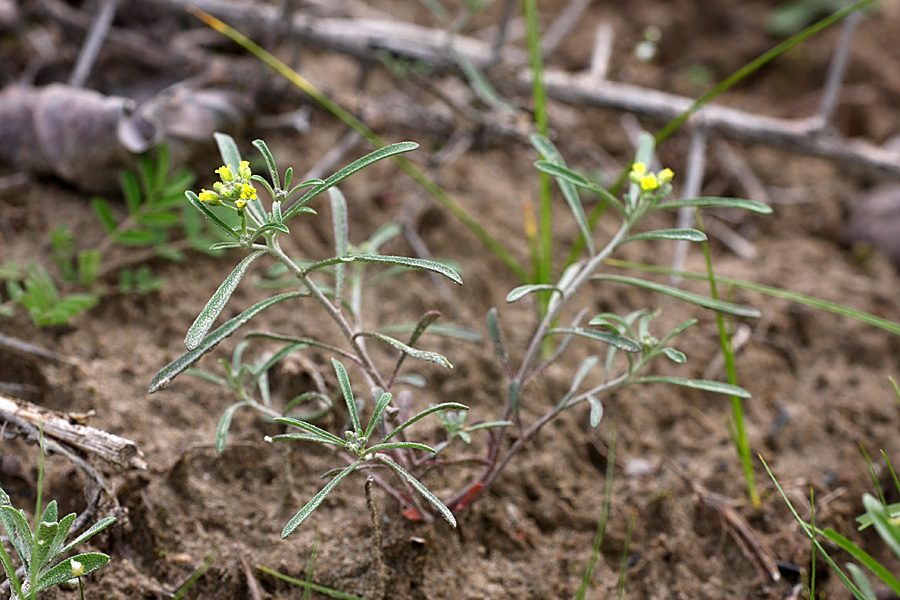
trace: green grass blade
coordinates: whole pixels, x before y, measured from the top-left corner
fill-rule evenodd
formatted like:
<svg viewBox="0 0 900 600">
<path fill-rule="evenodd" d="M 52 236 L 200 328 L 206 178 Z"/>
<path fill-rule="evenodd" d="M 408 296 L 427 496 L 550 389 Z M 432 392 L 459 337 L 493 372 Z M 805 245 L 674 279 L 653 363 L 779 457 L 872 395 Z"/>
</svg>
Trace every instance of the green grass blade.
<svg viewBox="0 0 900 600">
<path fill-rule="evenodd" d="M 283 581 L 296 585 L 339 600 L 365 600 L 357 596 L 317 584 L 297 579 L 283 574 L 266 567 L 259 566 L 258 569 L 263 572 Z"/>
<path fill-rule="evenodd" d="M 612 275 L 597 275 L 592 278 L 596 280 L 612 281 L 627 284 L 662 293 L 693 304 L 721 313 L 750 318 L 758 318 L 762 314 L 757 310 L 752 308 L 734 304 L 695 294 L 666 285 L 635 278 Z"/>
<path fill-rule="evenodd" d="M 862 0 L 838 11 L 814 24 L 771 49 L 745 65 L 729 76 L 695 101 L 689 108 L 665 125 L 656 135 L 656 144 L 660 144 L 679 128 L 691 115 L 718 96 L 749 76 L 765 65 L 807 39 L 815 35 L 854 12 L 874 3 L 876 0 Z"/>
<path fill-rule="evenodd" d="M 600 516 L 594 538 L 592 551 L 579 588 L 574 596 L 575 600 L 583 600 L 590 585 L 590 581 L 599 556 L 607 525 L 611 505 L 612 487 L 614 476 L 616 440 L 615 427 L 610 430 L 610 439 L 603 499 Z"/>
<path fill-rule="evenodd" d="M 874 497 L 868 494 L 864 494 L 863 501 L 867 513 L 872 519 L 875 528 L 884 542 L 894 553 L 900 559 L 900 525 L 893 523 L 888 508 Z"/>
<path fill-rule="evenodd" d="M 209 26 L 225 35 L 248 51 L 304 92 L 314 100 L 378 148 L 386 146 L 385 142 L 369 128 L 336 102 L 321 92 L 307 80 L 284 63 L 223 22 L 202 11 L 195 9 L 191 11 Z M 505 246 L 485 229 L 480 222 L 451 197 L 439 186 L 408 160 L 400 156 L 392 156 L 395 163 L 411 178 L 436 199 L 447 210 L 462 223 L 496 256 L 522 281 L 528 281 L 529 275 Z M 316 193 L 321 193 L 325 189 L 320 189 Z"/>
<path fill-rule="evenodd" d="M 776 298 L 783 299 L 842 316 L 882 329 L 896 335 L 900 335 L 900 324 L 874 315 L 839 304 L 796 292 L 762 284 L 727 277 L 717 276 L 716 281 L 723 284 L 760 293 Z M 665 275 L 676 275 L 686 279 L 701 280 L 707 280 L 708 276 L 704 274 L 675 270 L 659 266 L 608 259 L 607 264 L 623 268 Z"/>
<path fill-rule="evenodd" d="M 822 533 L 824 537 L 838 546 L 849 554 L 858 562 L 867 568 L 896 593 L 900 594 L 900 581 L 886 568 L 869 554 L 845 537 L 836 531 L 830 528 L 826 528 Z"/>
</svg>

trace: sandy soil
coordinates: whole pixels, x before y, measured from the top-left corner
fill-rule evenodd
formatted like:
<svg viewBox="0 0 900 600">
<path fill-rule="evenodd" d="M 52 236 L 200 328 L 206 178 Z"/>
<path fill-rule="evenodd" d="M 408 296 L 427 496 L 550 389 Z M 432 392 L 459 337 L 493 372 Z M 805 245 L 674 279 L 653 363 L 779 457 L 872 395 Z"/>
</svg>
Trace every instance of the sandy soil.
<svg viewBox="0 0 900 600">
<path fill-rule="evenodd" d="M 152 375 L 182 352 L 185 332 L 211 293 L 242 256 L 236 251 L 218 259 L 192 253 L 181 265 L 154 259 L 150 265 L 166 282 L 161 292 L 144 295 L 113 294 L 68 326 L 36 329 L 23 312 L 0 321 L 0 331 L 77 360 L 73 367 L 0 347 L 0 381 L 28 384 L 23 398 L 59 411 L 96 412 L 89 424 L 136 441 L 147 462 L 147 471 L 110 472 L 120 523 L 94 542 L 113 561 L 88 582 L 90 598 L 168 598 L 213 551 L 218 555 L 186 597 L 232 599 L 252 597 L 245 563 L 265 598 L 301 598 L 302 590 L 256 570 L 261 565 L 303 579 L 316 535 L 320 534 L 314 581 L 368 599 L 539 599 L 572 597 L 584 574 L 601 508 L 612 428 L 617 440 L 610 520 L 587 598 L 613 598 L 626 545 L 625 597 L 651 599 L 783 598 L 792 586 L 762 578 L 718 514 L 687 481 L 722 496 L 780 562 L 808 569 L 811 547 L 757 461 L 756 479 L 764 502 L 756 509 L 746 499 L 741 472 L 728 432 L 730 405 L 725 397 L 658 386 L 629 388 L 603 398 L 605 414 L 598 429 L 589 428 L 587 406 L 565 413 L 519 454 L 482 498 L 458 514 L 459 527 L 410 521 L 391 497 L 375 490 L 384 541 L 379 553 L 363 493 L 364 477 L 351 476 L 287 542 L 278 536 L 285 522 L 322 486 L 320 475 L 343 460 L 320 448 L 298 443 L 287 451 L 262 441 L 281 429 L 246 412 L 237 414 L 226 451 L 219 457 L 212 446 L 217 421 L 233 399 L 214 384 L 183 376 L 161 393 L 146 395 Z M 754 395 L 745 405 L 751 447 L 763 455 L 802 514 L 808 516 L 810 488 L 815 491 L 817 521 L 845 532 L 896 571 L 898 567 L 873 536 L 854 533 L 862 494 L 873 489 L 857 444 L 899 460 L 898 409 L 887 378 L 898 373 L 900 338 L 858 322 L 759 294 L 736 291 L 734 300 L 759 308 L 763 318 L 739 323 L 750 335 L 738 353 L 738 381 Z M 412 390 L 414 407 L 455 400 L 471 407 L 470 421 L 498 418 L 508 383 L 488 338 L 484 315 L 495 306 L 515 363 L 535 324 L 533 303 L 505 304 L 506 293 L 519 283 L 468 231 L 392 165 L 385 162 L 341 185 L 350 205 L 352 241 L 359 242 L 416 203 L 422 209 L 412 223 L 431 254 L 460 264 L 464 287 L 437 286 L 426 274 L 406 275 L 395 288 L 374 291 L 365 318 L 373 324 L 409 322 L 430 308 L 483 336 L 477 343 L 426 335 L 422 346 L 448 355 L 456 369 L 409 363 L 429 381 L 425 390 Z M 716 272 L 836 301 L 897 322 L 898 273 L 881 255 L 859 261 L 837 244 L 845 213 L 874 178 L 831 162 L 753 145 L 730 144 L 768 189 L 775 213 L 767 217 L 742 215 L 732 224 L 757 250 L 756 258 L 740 258 L 714 240 Z M 778 41 L 762 33 L 770 2 L 724 2 L 709 10 L 687 0 L 669 4 L 638 2 L 625 13 L 607 3 L 593 7 L 551 61 L 555 67 L 583 68 L 597 23 L 609 20 L 617 31 L 611 78 L 697 96 L 699 72 L 717 81 Z M 538 194 L 533 149 L 514 140 L 481 138 L 471 150 L 435 175 L 446 190 L 524 262 L 522 200 Z M 846 99 L 835 120 L 842 132 L 881 143 L 898 131 L 900 50 L 883 44 L 900 26 L 896 8 L 888 3 L 862 23 L 850 59 Z M 55 180 L 36 179 L 26 192 L 4 199 L 3 260 L 50 262 L 46 233 L 63 222 L 89 243 L 103 236 L 83 194 Z M 774 116 L 797 116 L 813 110 L 838 30 L 828 30 L 724 96 L 723 103 Z M 686 366 L 659 366 L 664 373 L 724 380 L 713 314 L 621 286 L 594 285 L 577 303 L 594 312 L 661 308 L 660 326 L 671 327 L 692 316 L 701 321 L 675 344 L 689 356 Z M 626 164 L 632 152 L 616 111 L 552 104 L 551 117 L 558 145 L 571 166 L 587 170 Z M 239 143 L 249 155 L 251 139 L 264 134 L 282 164 L 304 173 L 344 132 L 324 111 L 314 110 L 306 135 L 250 130 Z M 559 400 L 590 345 L 578 343 L 523 395 L 523 419 L 534 418 Z M 37 449 L 23 441 L 2 439 L 0 482 L 21 506 L 33 504 Z M 275 307 L 259 316 L 255 327 L 331 337 L 335 331 L 310 302 Z M 326 258 L 333 247 L 328 205 L 324 197 L 314 204 L 320 215 L 295 222 L 288 249 L 310 258 Z M 59 499 L 62 513 L 85 507 L 82 472 L 60 457 L 50 456 L 45 496 Z M 353 60 L 306 49 L 305 62 L 322 89 L 354 94 Z M 423 146 L 410 157 L 422 167 L 447 143 L 424 124 L 407 123 L 405 128 L 378 130 L 388 140 L 413 139 Z M 376 98 L 398 93 L 418 102 L 435 102 L 414 85 L 373 67 L 363 90 Z M 294 363 L 273 374 L 278 399 L 289 398 L 313 385 L 305 363 Z M 711 152 L 703 194 L 743 196 L 747 193 Z M 476 467 L 453 466 L 427 475 L 426 484 L 444 497 L 477 472 Z M 650 23 L 663 29 L 660 57 L 653 65 L 637 62 L 629 52 Z M 616 257 L 664 265 L 671 261 L 670 244 L 630 244 Z M 268 293 L 253 283 L 265 270 L 258 266 L 238 290 L 222 316 L 233 316 Z M 679 134 L 659 150 L 662 163 L 683 174 L 688 136 Z M 418 2 L 377 2 L 381 9 L 424 23 L 434 23 Z M 556 240 L 563 249 L 578 235 L 559 197 Z M 213 372 L 239 341 L 233 337 L 199 364 Z M 326 351 L 305 353 L 336 394 Z M 849 597 L 820 564 L 821 588 L 831 598 Z M 426 442 L 442 440 L 436 419 L 416 431 Z M 319 424 L 339 432 L 347 413 L 337 409 Z M 485 447 L 477 435 L 473 447 L 452 445 L 449 456 L 464 457 Z M 673 216 L 656 214 L 646 227 L 674 227 Z M 198 163 L 200 186 L 212 183 L 209 160 Z M 400 239 L 384 250 L 411 256 L 413 249 Z M 616 224 L 601 220 L 595 239 L 607 239 Z M 693 249 L 686 266 L 701 271 L 702 255 Z M 271 347 L 255 341 L 248 352 L 258 356 Z M 451 76 L 435 76 L 435 82 L 452 90 Z M 702 294 L 703 285 L 687 283 L 684 287 Z M 72 589 L 46 595 L 72 598 Z M 346 159 L 368 151 L 359 144 Z M 526 107 L 527 97 L 508 97 Z"/>
</svg>

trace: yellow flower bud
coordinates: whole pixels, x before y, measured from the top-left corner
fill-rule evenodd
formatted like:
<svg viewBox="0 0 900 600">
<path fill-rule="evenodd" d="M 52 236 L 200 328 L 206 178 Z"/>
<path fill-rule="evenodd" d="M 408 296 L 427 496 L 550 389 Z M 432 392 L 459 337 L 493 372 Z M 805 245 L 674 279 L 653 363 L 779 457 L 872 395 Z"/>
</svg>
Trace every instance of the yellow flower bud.
<svg viewBox="0 0 900 600">
<path fill-rule="evenodd" d="M 85 569 L 83 564 L 78 561 L 73 559 L 70 563 L 71 572 L 74 577 L 80 577 L 84 575 Z"/>
<path fill-rule="evenodd" d="M 219 202 L 219 197 L 217 193 L 204 189 L 203 188 L 198 196 L 201 201 L 209 203 L 214 204 Z"/>
<path fill-rule="evenodd" d="M 663 185 L 667 183 L 671 182 L 674 176 L 674 172 L 668 168 L 664 168 L 656 175 L 660 185 Z"/>
<path fill-rule="evenodd" d="M 238 210 L 242 210 L 246 207 L 247 203 L 247 200 L 242 197 L 236 200 L 235 201 L 235 206 Z"/>
<path fill-rule="evenodd" d="M 233 179 L 233 175 L 228 166 L 224 165 L 215 170 L 220 177 L 223 182 L 229 182 Z"/>
<path fill-rule="evenodd" d="M 249 167 L 249 161 L 241 161 L 239 165 L 239 169 L 238 173 L 239 177 L 245 180 L 249 180 L 252 175 L 252 173 Z"/>
<path fill-rule="evenodd" d="M 656 175 L 651 173 L 651 174 L 642 176 L 640 179 L 640 186 L 643 191 L 652 191 L 658 188 L 660 184 L 659 183 Z"/>
<path fill-rule="evenodd" d="M 242 185 L 241 198 L 244 201 L 252 199 L 255 199 L 257 196 L 255 188 L 246 183 Z"/>
<path fill-rule="evenodd" d="M 639 162 L 633 164 L 629 176 L 630 180 L 635 183 L 640 183 L 642 178 L 646 173 L 646 164 Z"/>
</svg>

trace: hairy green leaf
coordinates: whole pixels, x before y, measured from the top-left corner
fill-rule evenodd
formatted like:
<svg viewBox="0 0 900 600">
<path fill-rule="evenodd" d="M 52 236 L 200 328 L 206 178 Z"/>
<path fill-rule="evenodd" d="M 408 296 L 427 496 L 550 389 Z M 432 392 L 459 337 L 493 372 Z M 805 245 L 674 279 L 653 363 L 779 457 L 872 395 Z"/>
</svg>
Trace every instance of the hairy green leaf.
<svg viewBox="0 0 900 600">
<path fill-rule="evenodd" d="M 252 262 L 263 255 L 266 251 L 256 251 L 243 259 L 223 282 L 207 303 L 190 328 L 185 339 L 185 346 L 190 350 L 197 348 L 201 343 L 218 316 L 222 311 Z"/>
<path fill-rule="evenodd" d="M 308 296 L 306 292 L 292 292 L 273 296 L 252 306 L 237 316 L 228 321 L 205 337 L 200 345 L 194 349 L 181 355 L 158 372 L 151 382 L 148 393 L 154 393 L 167 385 L 178 375 L 198 360 L 223 340 L 231 335 L 239 328 L 265 309 L 277 303 L 291 299 Z"/>
</svg>

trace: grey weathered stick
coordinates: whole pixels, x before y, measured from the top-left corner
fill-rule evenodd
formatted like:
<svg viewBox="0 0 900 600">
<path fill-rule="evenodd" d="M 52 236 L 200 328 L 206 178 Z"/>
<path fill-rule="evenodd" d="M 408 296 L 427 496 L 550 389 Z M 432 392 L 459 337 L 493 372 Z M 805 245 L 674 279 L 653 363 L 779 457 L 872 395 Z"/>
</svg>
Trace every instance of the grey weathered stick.
<svg viewBox="0 0 900 600">
<path fill-rule="evenodd" d="M 457 68 L 457 61 L 448 46 L 451 40 L 454 50 L 466 54 L 479 69 L 490 66 L 494 60 L 491 43 L 470 37 L 451 34 L 445 31 L 394 21 L 366 19 L 321 19 L 298 13 L 292 21 L 293 32 L 300 38 L 317 46 L 342 52 L 367 60 L 379 49 L 441 67 Z M 847 138 L 835 132 L 823 130 L 820 116 L 798 119 L 784 119 L 761 116 L 736 109 L 709 104 L 691 118 L 694 123 L 701 122 L 713 133 L 737 139 L 767 144 L 802 153 L 824 157 L 900 179 L 900 153 L 887 150 L 865 141 Z M 606 81 L 601 84 L 589 73 L 571 73 L 549 69 L 543 74 L 548 96 L 563 102 L 612 108 L 669 121 L 692 105 L 693 99 L 635 85 Z M 237 4 L 220 0 L 192 0 L 191 4 L 224 20 L 260 29 L 279 16 L 278 8 L 256 4 Z M 527 61 L 525 53 L 519 49 L 504 47 L 502 61 L 507 65 L 524 66 Z M 517 86 L 524 92 L 531 92 L 530 72 L 526 69 L 518 77 Z M 151 0 L 155 3 L 181 8 L 187 4 L 186 0 Z"/>
<path fill-rule="evenodd" d="M 146 464 L 142 458 L 142 454 L 133 441 L 109 433 L 80 423 L 65 413 L 56 412 L 27 402 L 0 395 L 0 420 L 16 424 L 24 422 L 36 427 L 42 425 L 45 437 L 57 440 L 89 454 L 98 456 L 110 463 L 126 469 L 131 468 L 146 469 Z"/>
<path fill-rule="evenodd" d="M 888 150 L 862 140 L 847 138 L 835 132 L 822 131 L 820 118 L 783 119 L 757 115 L 736 109 L 714 105 L 708 105 L 691 118 L 692 122 L 705 125 L 711 132 L 736 139 L 767 144 L 801 153 L 826 157 L 896 178 L 900 177 L 900 153 Z M 548 70 L 543 73 L 548 95 L 555 99 L 574 104 L 613 108 L 665 120 L 674 118 L 686 110 L 692 103 L 692 99 L 635 85 L 606 81 L 600 84 L 588 73 L 572 74 L 556 70 Z M 522 90 L 530 89 L 530 74 L 522 73 L 518 83 Z"/>
<path fill-rule="evenodd" d="M 544 54 L 545 61 L 557 48 L 565 38 L 580 22 L 584 11 L 589 7 L 593 0 L 571 0 L 559 14 L 542 37 L 541 48 Z"/>
<path fill-rule="evenodd" d="M 840 36 L 832 58 L 822 95 L 819 112 L 822 127 L 826 127 L 830 122 L 836 108 L 838 95 L 841 88 L 852 41 L 856 28 L 862 16 L 861 12 L 857 11 L 848 16 L 843 22 Z"/>
<path fill-rule="evenodd" d="M 105 38 L 110 29 L 117 7 L 117 0 L 103 0 L 99 12 L 95 18 L 87 37 L 81 48 L 75 68 L 69 79 L 69 84 L 76 87 L 83 87 L 88 77 Z"/>
</svg>

